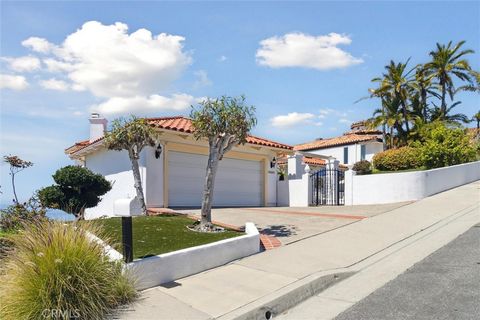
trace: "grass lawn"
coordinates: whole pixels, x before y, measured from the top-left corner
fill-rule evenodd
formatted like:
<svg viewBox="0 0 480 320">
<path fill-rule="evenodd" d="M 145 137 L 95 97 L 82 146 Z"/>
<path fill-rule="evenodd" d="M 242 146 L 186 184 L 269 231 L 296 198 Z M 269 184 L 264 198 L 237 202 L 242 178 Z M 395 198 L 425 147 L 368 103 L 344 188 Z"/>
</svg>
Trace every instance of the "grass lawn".
<svg viewBox="0 0 480 320">
<path fill-rule="evenodd" d="M 158 216 L 146 216 L 134 217 L 132 221 L 133 227 L 133 242 L 134 258 L 141 258 L 147 256 L 160 254 L 200 245 L 238 236 L 243 235 L 243 233 L 228 230 L 220 233 L 201 233 L 188 230 L 187 226 L 192 225 L 194 220 L 185 217 L 173 215 L 160 215 Z M 122 238 L 121 218 L 104 219 L 96 220 L 103 228 L 112 241 L 111 245 L 120 252 L 122 252 L 121 244 Z"/>
</svg>

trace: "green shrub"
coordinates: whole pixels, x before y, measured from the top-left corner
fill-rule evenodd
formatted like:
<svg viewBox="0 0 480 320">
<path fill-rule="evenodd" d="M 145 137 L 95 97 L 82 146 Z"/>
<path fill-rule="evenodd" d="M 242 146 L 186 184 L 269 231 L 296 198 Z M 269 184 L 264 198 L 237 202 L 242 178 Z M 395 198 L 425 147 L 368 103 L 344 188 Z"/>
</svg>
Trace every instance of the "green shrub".
<svg viewBox="0 0 480 320">
<path fill-rule="evenodd" d="M 113 308 L 134 298 L 135 292 L 132 282 L 129 277 L 122 272 L 122 264 L 108 259 L 101 244 L 90 240 L 85 228 L 96 234 L 101 234 L 97 228 L 90 224 L 82 224 L 82 230 L 74 224 L 66 224 L 56 221 L 44 221 L 27 225 L 23 231 L 13 237 L 15 245 L 15 252 L 9 256 L 5 267 L 5 271 L 0 280 L 0 299 L 2 303 L 0 309 L 0 319 L 9 319 L 77 318 L 86 319 L 103 319 Z M 52 316 L 52 312 L 56 312 L 56 316 Z"/>
<path fill-rule="evenodd" d="M 372 171 L 371 164 L 369 161 L 365 160 L 360 160 L 362 161 L 359 161 L 354 164 L 352 169 L 357 172 L 356 173 L 356 174 L 361 175 L 366 174 L 370 174 Z"/>
<path fill-rule="evenodd" d="M 25 223 L 33 222 L 46 219 L 45 215 L 47 211 L 40 204 L 38 200 L 37 196 L 34 196 L 26 202 L 22 204 L 20 203 L 11 205 L 4 209 L 0 210 L 0 231 L 5 232 L 14 232 L 20 230 Z"/>
<path fill-rule="evenodd" d="M 421 159 L 427 169 L 436 168 L 464 163 L 468 162 L 475 161 L 477 157 L 477 153 L 476 146 L 471 142 L 469 137 L 462 128 L 451 128 L 440 122 L 435 122 L 424 127 L 421 132 L 421 140 L 414 143 L 413 145 L 421 150 Z"/>
<path fill-rule="evenodd" d="M 396 149 L 392 149 L 381 152 L 376 154 L 373 158 L 373 164 L 376 169 L 386 171 L 393 171 L 413 169 L 421 167 L 423 165 L 419 149 L 407 146 Z"/>
<path fill-rule="evenodd" d="M 112 186 L 110 182 L 105 179 L 102 175 L 96 174 L 89 169 L 83 167 L 70 165 L 57 170 L 53 176 L 52 176 L 56 184 L 39 190 L 39 198 L 43 206 L 55 209 L 60 209 L 66 212 L 74 214 L 77 219 L 83 219 L 84 209 L 94 207 L 100 202 L 101 196 L 111 190 Z"/>
</svg>

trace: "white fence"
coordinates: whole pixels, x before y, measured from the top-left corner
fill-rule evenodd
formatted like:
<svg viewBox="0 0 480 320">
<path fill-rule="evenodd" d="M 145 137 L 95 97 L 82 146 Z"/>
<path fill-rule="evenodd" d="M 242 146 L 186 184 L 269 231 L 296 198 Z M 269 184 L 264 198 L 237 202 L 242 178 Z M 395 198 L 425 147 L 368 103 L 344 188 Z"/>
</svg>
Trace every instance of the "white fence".
<svg viewBox="0 0 480 320">
<path fill-rule="evenodd" d="M 377 174 L 365 175 L 356 175 L 350 170 L 345 173 L 345 205 L 376 204 L 418 200 L 443 191 L 465 184 L 475 181 L 480 179 L 480 161 L 430 170 L 409 172 Z"/>
<path fill-rule="evenodd" d="M 137 260 L 127 264 L 127 268 L 132 271 L 137 281 L 135 286 L 138 290 L 142 290 L 198 273 L 259 252 L 260 250 L 260 243 L 259 232 L 253 223 L 246 223 L 245 228 L 246 235 L 185 249 L 146 258 Z"/>
</svg>

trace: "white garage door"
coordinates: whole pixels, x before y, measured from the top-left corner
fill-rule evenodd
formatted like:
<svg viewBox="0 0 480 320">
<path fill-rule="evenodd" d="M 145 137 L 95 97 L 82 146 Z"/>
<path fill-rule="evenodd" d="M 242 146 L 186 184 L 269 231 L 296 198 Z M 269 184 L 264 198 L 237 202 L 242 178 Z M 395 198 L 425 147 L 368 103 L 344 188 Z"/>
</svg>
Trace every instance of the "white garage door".
<svg viewBox="0 0 480 320">
<path fill-rule="evenodd" d="M 253 161 L 224 158 L 220 162 L 215 181 L 213 206 L 259 206 L 263 205 L 263 177 L 262 162 L 258 161 Z M 197 207 L 201 206 L 201 202 L 205 178 L 206 168 L 208 157 L 204 155 L 176 152 L 171 151 L 168 155 L 169 175 L 169 187 L 168 198 L 170 207 Z"/>
</svg>

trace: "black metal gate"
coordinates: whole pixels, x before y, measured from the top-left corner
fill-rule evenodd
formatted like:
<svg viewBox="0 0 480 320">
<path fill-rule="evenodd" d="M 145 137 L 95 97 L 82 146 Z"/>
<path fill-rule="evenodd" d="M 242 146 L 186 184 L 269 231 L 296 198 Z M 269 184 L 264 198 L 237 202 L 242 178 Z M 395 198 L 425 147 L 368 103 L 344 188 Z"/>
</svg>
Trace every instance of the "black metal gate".
<svg viewBox="0 0 480 320">
<path fill-rule="evenodd" d="M 345 201 L 345 184 L 344 171 L 336 169 L 329 169 L 325 168 L 310 174 L 311 192 L 312 190 L 311 203 L 312 206 L 327 205 L 344 205 Z"/>
</svg>

